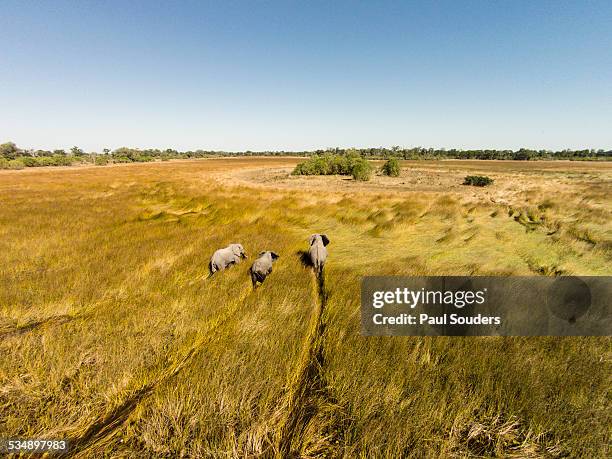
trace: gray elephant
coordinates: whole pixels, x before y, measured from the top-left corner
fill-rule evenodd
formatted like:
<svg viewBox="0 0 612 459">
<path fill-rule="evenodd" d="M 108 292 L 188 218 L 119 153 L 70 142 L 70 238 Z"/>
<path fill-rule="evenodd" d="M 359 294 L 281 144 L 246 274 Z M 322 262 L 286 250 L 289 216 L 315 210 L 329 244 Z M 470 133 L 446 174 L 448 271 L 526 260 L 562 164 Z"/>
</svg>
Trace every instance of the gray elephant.
<svg viewBox="0 0 612 459">
<path fill-rule="evenodd" d="M 309 239 L 310 246 L 309 250 L 309 254 L 312 266 L 314 267 L 316 272 L 320 273 L 322 270 L 326 260 L 327 256 L 327 251 L 326 247 L 330 241 L 328 237 L 324 234 L 313 234 Z"/>
<path fill-rule="evenodd" d="M 209 266 L 211 276 L 217 271 L 221 271 L 234 264 L 240 263 L 241 259 L 248 258 L 241 244 L 230 244 L 229 246 L 215 251 L 211 258 Z"/>
<path fill-rule="evenodd" d="M 258 257 L 253 263 L 250 269 L 250 273 L 252 282 L 255 288 L 258 282 L 262 284 L 265 279 L 272 271 L 272 265 L 275 260 L 280 257 L 276 253 L 269 251 L 264 251 L 259 253 Z"/>
</svg>

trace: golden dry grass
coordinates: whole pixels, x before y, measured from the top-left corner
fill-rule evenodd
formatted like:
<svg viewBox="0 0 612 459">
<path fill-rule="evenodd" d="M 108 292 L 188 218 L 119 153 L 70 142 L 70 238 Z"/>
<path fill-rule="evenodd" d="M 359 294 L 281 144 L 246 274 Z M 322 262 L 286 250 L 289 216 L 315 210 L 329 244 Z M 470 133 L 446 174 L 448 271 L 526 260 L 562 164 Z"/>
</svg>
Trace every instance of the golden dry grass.
<svg viewBox="0 0 612 459">
<path fill-rule="evenodd" d="M 288 174 L 298 159 L 262 158 L 189 161 L 108 167 L 0 172 L 0 437 L 59 437 L 72 439 L 73 454 L 85 457 L 243 457 L 247 456 L 366 457 L 514 456 L 519 457 L 602 457 L 609 453 L 610 342 L 607 338 L 368 338 L 359 336 L 359 285 L 361 276 L 374 274 L 609 275 L 612 256 L 612 167 L 607 163 L 405 162 L 401 178 L 375 177 L 372 182 L 358 184 L 341 177 L 293 177 Z M 252 292 L 245 263 L 206 280 L 208 260 L 213 250 L 240 241 L 251 256 L 269 248 L 282 255 L 262 287 Z M 312 232 L 325 232 L 331 239 L 329 260 L 321 283 L 299 258 Z M 495 185 L 485 189 L 460 186 L 463 176 L 475 172 L 494 177 Z"/>
</svg>

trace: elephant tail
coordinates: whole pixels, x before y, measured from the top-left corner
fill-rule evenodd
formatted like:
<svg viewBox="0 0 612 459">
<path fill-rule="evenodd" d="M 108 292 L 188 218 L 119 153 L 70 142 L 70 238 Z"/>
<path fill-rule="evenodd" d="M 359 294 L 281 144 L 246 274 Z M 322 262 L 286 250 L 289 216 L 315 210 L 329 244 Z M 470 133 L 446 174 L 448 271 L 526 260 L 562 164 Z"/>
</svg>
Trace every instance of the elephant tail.
<svg viewBox="0 0 612 459">
<path fill-rule="evenodd" d="M 316 274 L 321 274 L 321 273 L 323 269 L 323 264 L 324 264 L 320 258 L 321 257 L 315 257 L 313 260 L 313 261 L 312 265 Z"/>
</svg>

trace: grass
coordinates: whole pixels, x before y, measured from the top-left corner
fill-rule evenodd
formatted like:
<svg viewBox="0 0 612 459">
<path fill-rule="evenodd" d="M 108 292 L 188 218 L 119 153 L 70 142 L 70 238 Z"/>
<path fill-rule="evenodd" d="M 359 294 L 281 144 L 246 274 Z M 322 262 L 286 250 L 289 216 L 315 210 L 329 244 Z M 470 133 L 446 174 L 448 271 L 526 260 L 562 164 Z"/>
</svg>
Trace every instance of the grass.
<svg viewBox="0 0 612 459">
<path fill-rule="evenodd" d="M 493 456 L 540 457 L 603 457 L 609 453 L 610 342 L 607 338 L 367 338 L 360 336 L 359 289 L 361 276 L 370 274 L 609 275 L 612 250 L 610 171 L 599 164 L 572 166 L 498 166 L 449 163 L 406 168 L 390 189 L 382 176 L 362 185 L 330 177 L 290 177 L 295 160 L 266 159 L 173 162 L 100 168 L 3 172 L 0 179 L 0 437 L 69 437 L 80 456 L 288 457 L 470 457 Z M 245 262 L 207 280 L 207 263 L 213 250 L 240 241 L 251 257 L 265 249 L 281 254 L 265 284 L 252 291 Z M 324 277 L 318 280 L 299 255 L 313 232 L 325 232 L 331 240 Z M 460 186 L 466 172 L 485 173 L 497 179 L 489 191 Z M 278 177 L 259 181 L 270 170 Z M 440 176 L 439 189 L 430 186 Z"/>
</svg>

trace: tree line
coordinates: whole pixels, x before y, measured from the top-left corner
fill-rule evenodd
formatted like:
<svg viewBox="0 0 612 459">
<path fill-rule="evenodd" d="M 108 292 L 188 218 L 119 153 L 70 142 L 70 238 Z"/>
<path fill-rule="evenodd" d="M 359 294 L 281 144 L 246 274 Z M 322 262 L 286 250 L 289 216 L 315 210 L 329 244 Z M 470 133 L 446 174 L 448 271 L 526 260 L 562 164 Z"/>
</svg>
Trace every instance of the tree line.
<svg viewBox="0 0 612 459">
<path fill-rule="evenodd" d="M 594 149 L 571 150 L 567 149 L 555 151 L 551 150 L 538 150 L 523 148 L 517 150 L 475 149 L 439 149 L 419 147 L 406 148 L 396 146 L 389 148 L 384 147 L 372 148 L 349 149 L 335 148 L 312 152 L 308 154 L 338 154 L 342 155 L 352 152 L 357 152 L 364 157 L 374 159 L 381 159 L 396 158 L 408 160 L 431 159 L 468 159 L 491 160 L 553 160 L 557 159 L 574 160 L 582 159 L 601 160 L 612 159 L 612 150 Z"/>
<path fill-rule="evenodd" d="M 59 149 L 51 150 L 22 149 L 12 142 L 0 143 L 0 169 L 19 169 L 24 167 L 61 166 L 85 163 L 100 165 L 115 163 L 162 161 L 173 159 L 200 158 L 231 156 L 298 156 L 302 157 L 332 155 L 342 156 L 357 155 L 367 159 L 384 159 L 395 158 L 409 160 L 448 159 L 511 160 L 612 160 L 612 150 L 592 149 L 571 150 L 567 149 L 557 151 L 522 148 L 518 150 L 472 149 L 439 149 L 418 147 L 406 148 L 396 146 L 389 148 L 384 147 L 370 148 L 331 148 L 312 151 L 238 151 L 198 150 L 179 151 L 175 149 L 143 149 L 122 147 L 114 150 L 106 148 L 99 152 L 86 152 L 77 145 L 68 150 Z"/>
</svg>

